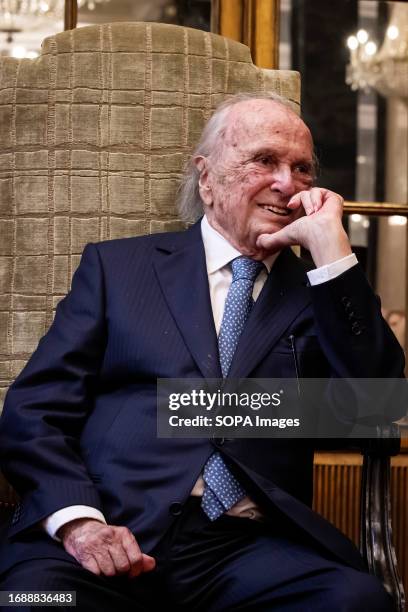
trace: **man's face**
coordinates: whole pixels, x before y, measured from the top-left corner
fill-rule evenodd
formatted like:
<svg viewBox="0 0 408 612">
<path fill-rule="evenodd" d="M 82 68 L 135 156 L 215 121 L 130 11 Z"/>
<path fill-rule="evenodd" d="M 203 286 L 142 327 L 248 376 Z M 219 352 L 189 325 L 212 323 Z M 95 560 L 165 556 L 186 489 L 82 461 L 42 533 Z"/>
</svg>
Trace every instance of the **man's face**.
<svg viewBox="0 0 408 612">
<path fill-rule="evenodd" d="M 272 101 L 255 99 L 241 102 L 230 108 L 226 123 L 226 128 L 221 136 L 217 147 L 210 157 L 196 162 L 201 171 L 201 186 L 200 193 L 203 199 L 205 212 L 211 225 L 242 253 L 259 259 L 265 256 L 256 246 L 256 239 L 260 234 L 276 232 L 300 216 L 302 211 L 291 212 L 286 206 L 292 196 L 298 192 L 311 188 L 313 176 L 313 145 L 310 133 L 305 124 L 290 110 Z"/>
</svg>

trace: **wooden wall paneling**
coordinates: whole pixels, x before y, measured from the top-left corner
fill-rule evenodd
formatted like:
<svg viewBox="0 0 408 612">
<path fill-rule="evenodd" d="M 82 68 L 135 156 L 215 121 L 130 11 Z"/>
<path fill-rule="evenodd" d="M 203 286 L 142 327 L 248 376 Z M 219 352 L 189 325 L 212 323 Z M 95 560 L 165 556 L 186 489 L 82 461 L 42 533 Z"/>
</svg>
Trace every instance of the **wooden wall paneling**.
<svg viewBox="0 0 408 612">
<path fill-rule="evenodd" d="M 77 25 L 77 15 L 78 11 L 77 0 L 65 0 L 64 21 L 64 31 L 68 30 L 75 29 Z"/>
<path fill-rule="evenodd" d="M 211 25 L 212 31 L 245 44 L 250 48 L 253 61 L 257 66 L 264 68 L 275 69 L 279 68 L 279 26 L 280 0 L 212 0 L 212 14 Z"/>
<path fill-rule="evenodd" d="M 316 453 L 314 471 L 314 509 L 334 524 L 358 545 L 359 541 L 359 526 L 361 471 L 362 459 L 361 455 L 344 453 L 328 453 Z"/>
<path fill-rule="evenodd" d="M 244 37 L 243 26 L 244 0 L 212 0 L 211 13 L 211 31 L 215 33 L 221 34 L 226 37 L 237 41 L 242 42 Z"/>
</svg>

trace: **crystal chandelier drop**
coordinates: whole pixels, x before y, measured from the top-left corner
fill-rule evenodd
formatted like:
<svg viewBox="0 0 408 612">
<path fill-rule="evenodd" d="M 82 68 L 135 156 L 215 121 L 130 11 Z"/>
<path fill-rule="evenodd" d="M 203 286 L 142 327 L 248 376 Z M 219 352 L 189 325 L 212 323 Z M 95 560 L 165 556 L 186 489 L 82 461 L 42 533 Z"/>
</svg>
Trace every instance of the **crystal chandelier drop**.
<svg viewBox="0 0 408 612">
<path fill-rule="evenodd" d="M 374 41 L 370 40 L 369 35 L 365 30 L 359 30 L 357 34 L 348 38 L 347 45 L 350 51 L 350 59 L 346 73 L 346 82 L 354 90 L 360 89 L 366 91 L 373 88 L 385 97 L 400 97 L 408 104 L 408 5 L 398 3 L 393 7 L 383 43 L 379 49 Z"/>
<path fill-rule="evenodd" d="M 0 31 L 12 33 L 27 30 L 36 29 L 42 27 L 49 21 L 63 19 L 65 0 L 0 0 Z M 85 7 L 90 10 L 94 10 L 97 4 L 109 2 L 111 0 L 78 0 L 78 8 Z"/>
</svg>

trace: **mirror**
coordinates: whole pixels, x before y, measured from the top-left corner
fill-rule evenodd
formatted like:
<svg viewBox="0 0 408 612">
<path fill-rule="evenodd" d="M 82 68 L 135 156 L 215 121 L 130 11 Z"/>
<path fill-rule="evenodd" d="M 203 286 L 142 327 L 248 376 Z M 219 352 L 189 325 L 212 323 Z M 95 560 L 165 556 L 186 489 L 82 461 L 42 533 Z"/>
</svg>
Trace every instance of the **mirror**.
<svg viewBox="0 0 408 612">
<path fill-rule="evenodd" d="M 46 38 L 64 30 L 64 7 L 68 16 L 67 24 L 75 23 L 75 0 L 30 0 L 30 2 L 10 2 L 6 4 L 7 10 L 0 12 L 0 55 L 35 59 L 39 55 L 42 41 Z M 123 0 L 78 0 L 77 27 L 100 23 L 107 23 L 119 21 L 153 21 L 183 25 L 208 30 L 210 29 L 211 0 L 203 0 Z M 72 26 L 67 25 L 67 29 Z"/>
<path fill-rule="evenodd" d="M 210 30 L 211 0 L 137 0 L 100 0 L 92 9 L 88 6 L 80 7 L 78 14 L 78 26 L 89 25 L 95 23 L 107 23 L 121 21 L 151 21 L 181 25 L 197 28 L 204 30 Z"/>
</svg>

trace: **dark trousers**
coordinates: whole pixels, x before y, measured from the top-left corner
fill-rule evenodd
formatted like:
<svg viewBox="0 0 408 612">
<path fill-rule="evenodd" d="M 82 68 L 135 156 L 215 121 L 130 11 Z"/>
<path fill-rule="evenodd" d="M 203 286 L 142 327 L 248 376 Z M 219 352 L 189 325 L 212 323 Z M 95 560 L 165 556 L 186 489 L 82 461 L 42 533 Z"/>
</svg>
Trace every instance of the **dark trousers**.
<svg viewBox="0 0 408 612">
<path fill-rule="evenodd" d="M 322 612 L 360 612 L 362 608 L 372 612 L 393 610 L 391 599 L 376 578 L 343 565 L 310 541 L 292 524 L 282 519 L 265 523 L 225 516 L 211 523 L 201 510 L 199 499 L 191 498 L 171 529 L 153 552 L 157 562 L 156 570 L 130 580 L 126 577 L 99 577 L 85 570 L 73 559 L 72 563 L 54 559 L 29 560 L 18 564 L 4 576 L 0 586 L 1 590 L 33 590 L 76 591 L 77 605 L 76 610 L 94 612 L 166 610 L 209 612 L 237 611 Z M 43 609 L 33 606 L 33 611 Z"/>
</svg>

